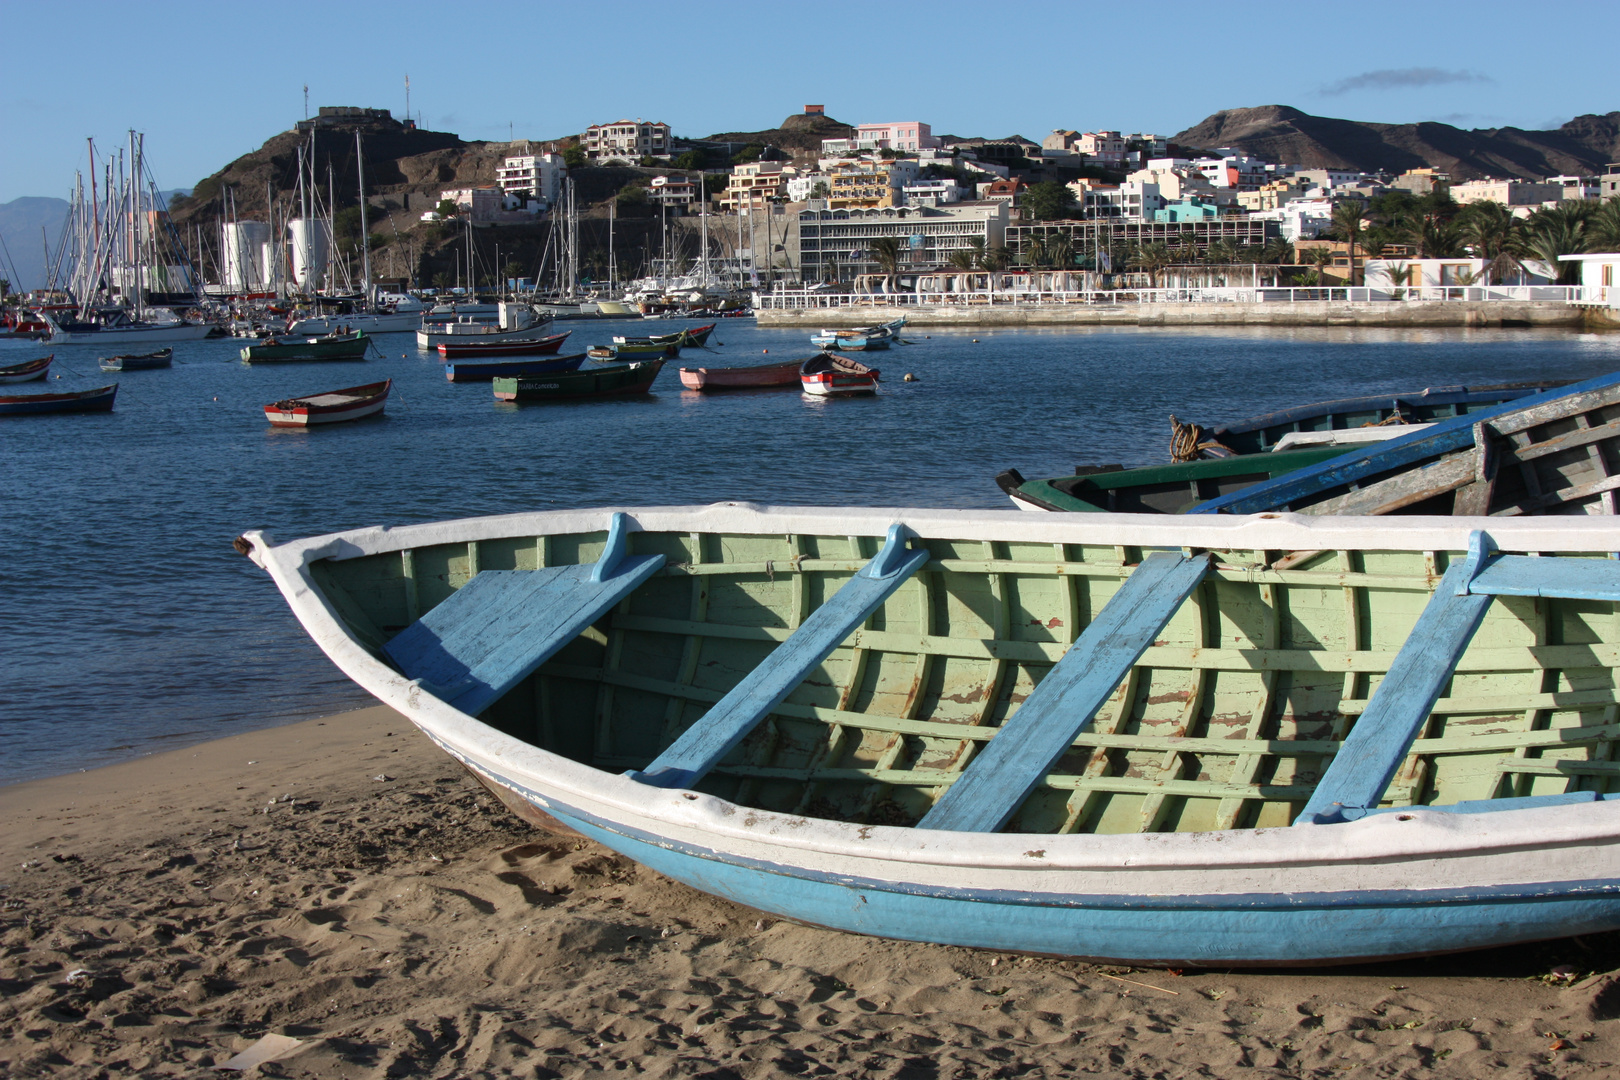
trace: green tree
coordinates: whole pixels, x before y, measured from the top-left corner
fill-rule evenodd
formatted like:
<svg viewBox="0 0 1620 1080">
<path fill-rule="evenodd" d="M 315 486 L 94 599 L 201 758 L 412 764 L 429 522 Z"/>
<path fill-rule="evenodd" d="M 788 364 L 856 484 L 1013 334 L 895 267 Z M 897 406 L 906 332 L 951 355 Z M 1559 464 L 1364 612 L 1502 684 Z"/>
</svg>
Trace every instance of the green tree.
<svg viewBox="0 0 1620 1080">
<path fill-rule="evenodd" d="M 450 219 L 459 217 L 461 209 L 458 203 L 450 199 L 442 199 L 435 208 L 435 213 L 442 219 Z"/>
<path fill-rule="evenodd" d="M 736 165 L 759 161 L 765 147 L 757 143 L 749 143 L 741 150 L 731 158 L 731 164 Z"/>
<path fill-rule="evenodd" d="M 1589 217 L 1586 224 L 1586 235 L 1589 252 L 1620 252 L 1620 197 L 1614 197 L 1603 202 Z"/>
<path fill-rule="evenodd" d="M 809 198 L 824 199 L 830 196 L 830 189 L 827 183 L 823 181 L 819 181 L 814 184 L 810 193 Z"/>
<path fill-rule="evenodd" d="M 1274 237 L 1266 242 L 1262 249 L 1264 262 L 1274 265 L 1280 265 L 1293 263 L 1295 259 L 1295 251 L 1294 246 L 1282 237 Z"/>
<path fill-rule="evenodd" d="M 1074 263 L 1074 249 L 1072 239 L 1068 234 L 1059 232 L 1048 237 L 1045 247 L 1049 266 L 1065 269 L 1072 267 Z"/>
<path fill-rule="evenodd" d="M 700 147 L 694 147 L 673 158 L 673 164 L 681 170 L 695 171 L 703 169 L 707 163 L 707 155 L 704 149 Z"/>
<path fill-rule="evenodd" d="M 902 249 L 902 242 L 897 237 L 881 237 L 871 242 L 869 249 L 870 256 L 879 266 L 885 274 L 887 291 L 892 292 L 896 290 Z"/>
<path fill-rule="evenodd" d="M 1034 220 L 1056 220 L 1070 217 L 1076 204 L 1075 193 L 1066 185 L 1054 180 L 1038 183 L 1027 189 L 1021 199 L 1022 206 Z"/>
<path fill-rule="evenodd" d="M 1163 270 L 1171 264 L 1173 256 L 1167 244 L 1161 241 L 1156 241 L 1138 246 L 1132 251 L 1127 260 L 1128 265 L 1149 275 L 1151 288 L 1159 287 L 1159 277 Z"/>
<path fill-rule="evenodd" d="M 433 275 L 432 282 L 436 289 L 444 289 L 450 287 L 453 282 L 453 278 L 451 274 L 447 272 L 438 272 Z"/>
<path fill-rule="evenodd" d="M 1466 207 L 1455 219 L 1461 239 L 1474 257 L 1488 260 L 1483 275 L 1485 285 L 1499 284 L 1520 267 L 1518 256 L 1523 250 L 1523 226 L 1504 204 L 1482 200 Z"/>
<path fill-rule="evenodd" d="M 1046 245 L 1044 236 L 1031 235 L 1022 253 L 1021 262 L 1025 265 L 1032 267 L 1038 267 L 1044 264 L 1046 257 Z"/>
<path fill-rule="evenodd" d="M 649 196 L 646 188 L 639 185 L 629 185 L 619 190 L 614 198 L 619 208 L 640 207 L 649 205 Z"/>
<path fill-rule="evenodd" d="M 997 245 L 985 251 L 980 258 L 981 264 L 985 270 L 992 272 L 1000 272 L 1006 270 L 1012 260 L 1011 251 L 1004 245 Z M 983 243 L 975 238 L 976 243 Z"/>
<path fill-rule="evenodd" d="M 1203 255 L 1203 261 L 1210 264 L 1221 265 L 1228 265 L 1237 261 L 1238 254 L 1236 246 L 1232 241 L 1222 238 L 1209 244 Z"/>
<path fill-rule="evenodd" d="M 570 169 L 584 167 L 588 162 L 585 151 L 581 146 L 575 145 L 565 148 L 562 154 L 565 166 Z"/>
<path fill-rule="evenodd" d="M 1524 225 L 1524 250 L 1527 256 L 1545 263 L 1557 284 L 1577 284 L 1579 279 L 1579 264 L 1574 262 L 1559 262 L 1559 256 L 1584 253 L 1588 248 L 1587 224 L 1593 215 L 1587 203 L 1565 202 L 1536 211 Z"/>
<path fill-rule="evenodd" d="M 1331 218 L 1333 229 L 1340 239 L 1347 243 L 1348 265 L 1347 283 L 1352 286 L 1356 284 L 1356 249 L 1364 229 L 1366 214 L 1366 206 L 1358 199 L 1345 199 L 1333 207 Z"/>
<path fill-rule="evenodd" d="M 946 261 L 950 267 L 964 271 L 971 271 L 977 268 L 978 264 L 975 252 L 969 248 L 959 248 L 951 251 Z"/>
<path fill-rule="evenodd" d="M 516 260 L 511 260 L 506 263 L 502 273 L 503 279 L 516 279 L 524 277 L 526 272 L 526 268 L 524 264 Z"/>
</svg>

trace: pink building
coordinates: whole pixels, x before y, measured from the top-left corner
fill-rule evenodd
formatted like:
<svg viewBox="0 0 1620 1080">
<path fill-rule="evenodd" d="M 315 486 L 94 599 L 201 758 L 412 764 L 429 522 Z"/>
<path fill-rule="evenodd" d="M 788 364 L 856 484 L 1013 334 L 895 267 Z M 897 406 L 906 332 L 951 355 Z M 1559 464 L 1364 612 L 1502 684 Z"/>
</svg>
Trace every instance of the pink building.
<svg viewBox="0 0 1620 1080">
<path fill-rule="evenodd" d="M 942 140 L 932 136 L 930 124 L 912 121 L 902 122 L 858 125 L 855 141 L 861 149 L 887 149 L 914 152 L 925 149 L 938 149 L 942 147 Z"/>
</svg>

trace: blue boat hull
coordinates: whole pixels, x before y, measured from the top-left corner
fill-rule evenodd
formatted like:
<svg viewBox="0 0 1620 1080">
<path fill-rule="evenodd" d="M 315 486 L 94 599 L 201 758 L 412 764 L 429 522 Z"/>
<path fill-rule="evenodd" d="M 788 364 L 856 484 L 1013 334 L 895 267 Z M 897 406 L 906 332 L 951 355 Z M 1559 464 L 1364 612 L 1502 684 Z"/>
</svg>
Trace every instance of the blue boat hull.
<svg viewBox="0 0 1620 1080">
<path fill-rule="evenodd" d="M 110 411 L 113 407 L 117 389 L 115 384 L 102 392 L 86 395 L 33 395 L 34 401 L 25 396 L 16 396 L 0 400 L 0 415 L 20 415 L 60 413 Z"/>
<path fill-rule="evenodd" d="M 447 379 L 452 382 L 489 381 L 497 377 L 506 377 L 576 371 L 586 358 L 584 354 L 563 357 L 549 357 L 525 360 L 487 361 L 455 361 L 444 364 Z"/>
</svg>

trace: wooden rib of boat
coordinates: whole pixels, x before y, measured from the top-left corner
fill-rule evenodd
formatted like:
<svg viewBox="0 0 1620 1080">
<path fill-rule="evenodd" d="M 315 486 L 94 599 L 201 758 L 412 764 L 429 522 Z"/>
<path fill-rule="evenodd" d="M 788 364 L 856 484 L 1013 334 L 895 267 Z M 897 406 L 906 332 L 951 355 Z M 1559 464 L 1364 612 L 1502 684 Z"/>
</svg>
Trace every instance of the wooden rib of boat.
<svg viewBox="0 0 1620 1080">
<path fill-rule="evenodd" d="M 380 382 L 286 399 L 264 406 L 264 414 L 269 423 L 278 427 L 309 427 L 354 420 L 381 413 L 384 409 L 391 387 L 391 378 Z"/>
<path fill-rule="evenodd" d="M 172 346 L 143 354 L 123 355 L 99 359 L 99 367 L 105 371 L 126 371 L 165 368 L 172 366 L 173 351 Z"/>
<path fill-rule="evenodd" d="M 1281 410 L 1214 428 L 1179 423 L 1173 416 L 1173 461 L 1190 460 L 1191 456 L 1210 458 L 1270 451 L 1292 434 L 1367 429 L 1384 425 L 1401 426 L 1442 420 L 1555 389 L 1564 383 L 1540 381 L 1474 387 L 1454 386 L 1427 388 L 1420 391 L 1331 400 Z M 1186 444 L 1178 453 L 1176 442 Z"/>
<path fill-rule="evenodd" d="M 1117 465 L 1079 467 L 1072 476 L 1027 480 L 1014 468 L 996 475 L 996 482 L 1019 509 L 1048 512 L 1183 514 L 1206 501 L 1342 455 L 1343 447 L 1323 447 L 1236 456 L 1127 469 Z"/>
<path fill-rule="evenodd" d="M 1544 514 L 1616 514 L 1620 482 L 1620 374 L 1610 374 L 1527 399 L 1511 401 L 1457 417 L 1204 502 L 1192 514 L 1273 512 L 1291 509 L 1310 514 L 1453 514 L 1458 516 Z"/>
<path fill-rule="evenodd" d="M 45 357 L 0 367 L 0 384 L 22 383 L 45 378 L 54 357 L 54 353 Z"/>
<path fill-rule="evenodd" d="M 570 372 L 577 371 L 585 359 L 585 353 L 559 357 L 546 356 L 528 359 L 504 360 L 457 360 L 444 365 L 447 381 L 454 382 L 490 381 L 496 378 Z"/>
<path fill-rule="evenodd" d="M 15 415 L 57 413 L 111 411 L 119 385 L 115 383 L 105 387 L 76 392 L 17 395 L 0 395 L 0 415 Z"/>
<path fill-rule="evenodd" d="M 496 400 L 516 402 L 553 402 L 647 393 L 665 361 L 656 359 L 574 372 L 511 378 L 496 378 L 492 384 Z"/>
<path fill-rule="evenodd" d="M 681 367 L 679 373 L 683 386 L 690 389 L 704 391 L 748 388 L 801 387 L 801 362 L 796 360 L 780 363 L 727 368 Z"/>
<path fill-rule="evenodd" d="M 236 545 L 269 573 L 312 638 L 351 679 L 412 721 L 522 817 L 550 829 L 572 830 L 693 887 L 793 920 L 886 937 L 1141 964 L 1275 966 L 1367 961 L 1620 929 L 1619 665 L 1620 527 L 1605 517 L 1494 521 L 1488 537 L 1450 519 L 1249 518 L 978 514 L 972 511 L 762 507 L 730 503 L 706 507 L 563 511 L 359 530 L 278 545 L 250 531 Z M 1279 556 L 1308 549 L 1319 554 L 1284 570 Z"/>
<path fill-rule="evenodd" d="M 804 362 L 799 370 L 802 392 L 818 396 L 854 396 L 875 394 L 880 375 L 879 369 L 864 364 L 851 358 L 828 352 Z"/>
<path fill-rule="evenodd" d="M 508 356 L 534 356 L 556 354 L 572 330 L 561 333 L 528 340 L 481 343 L 475 340 L 465 341 L 442 341 L 435 347 L 442 359 L 483 359 Z"/>
<path fill-rule="evenodd" d="M 350 334 L 313 337 L 298 339 L 285 337 L 273 338 L 245 347 L 241 350 L 241 359 L 248 362 L 364 360 L 371 341 L 362 330 Z"/>
</svg>

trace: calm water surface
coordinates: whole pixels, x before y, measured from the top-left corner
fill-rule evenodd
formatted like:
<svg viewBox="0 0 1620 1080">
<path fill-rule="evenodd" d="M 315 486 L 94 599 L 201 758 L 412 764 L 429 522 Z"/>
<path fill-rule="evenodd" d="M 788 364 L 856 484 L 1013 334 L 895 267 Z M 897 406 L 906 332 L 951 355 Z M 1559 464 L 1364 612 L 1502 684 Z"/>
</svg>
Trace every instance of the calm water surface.
<svg viewBox="0 0 1620 1080">
<path fill-rule="evenodd" d="M 371 702 L 315 650 L 264 573 L 230 549 L 231 538 L 255 526 L 282 540 L 354 527 L 548 508 L 750 500 L 775 503 L 1010 508 L 991 477 L 1011 465 L 1031 477 L 1064 474 L 1081 462 L 1166 462 L 1169 413 L 1208 424 L 1326 398 L 1437 385 L 1582 378 L 1620 369 L 1620 336 L 1528 331 L 1200 330 L 916 331 L 913 346 L 874 355 L 886 374 L 879 397 L 826 402 L 789 391 L 707 396 L 682 391 L 670 366 L 647 399 L 528 408 L 494 403 L 488 384 L 448 385 L 437 361 L 403 333 L 378 337 L 386 358 L 365 363 L 241 365 L 234 340 L 179 344 L 173 369 L 102 375 L 93 346 L 58 346 L 53 391 L 121 383 L 115 413 L 0 419 L 0 627 L 0 782 L 75 770 L 235 732 L 354 708 Z M 396 379 L 386 416 L 312 432 L 269 429 L 260 410 L 267 401 L 384 378 Z M 712 352 L 688 352 L 685 362 L 722 365 L 811 356 L 806 331 L 762 330 L 743 320 L 721 323 Z M 668 323 L 573 324 L 572 346 L 605 343 L 611 333 L 673 330 Z M 43 354 L 41 346 L 3 343 L 0 364 Z"/>
</svg>

